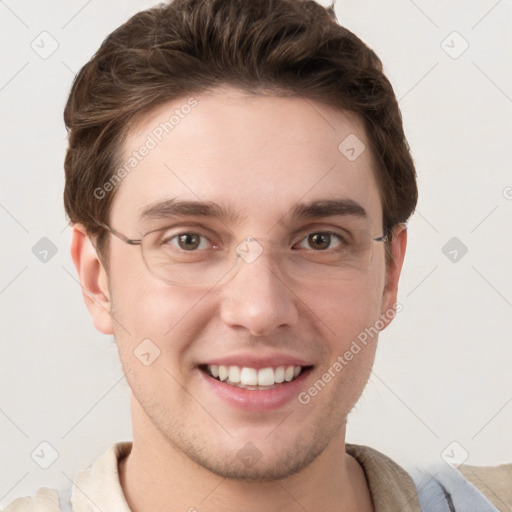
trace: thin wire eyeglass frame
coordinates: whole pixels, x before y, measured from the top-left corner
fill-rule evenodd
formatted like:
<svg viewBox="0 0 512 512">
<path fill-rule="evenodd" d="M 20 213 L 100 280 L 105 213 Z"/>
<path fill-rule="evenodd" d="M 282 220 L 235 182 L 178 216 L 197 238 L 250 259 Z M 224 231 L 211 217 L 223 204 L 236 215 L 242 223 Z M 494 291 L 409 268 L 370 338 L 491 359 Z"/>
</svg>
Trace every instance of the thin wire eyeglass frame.
<svg viewBox="0 0 512 512">
<path fill-rule="evenodd" d="M 147 268 L 152 274 L 157 276 L 161 281 L 167 282 L 167 280 L 162 277 L 151 268 L 147 261 L 146 257 L 144 256 L 143 241 L 145 237 L 157 231 L 164 231 L 168 228 L 161 228 L 147 232 L 141 238 L 137 239 L 132 239 L 108 225 L 101 223 L 98 224 L 121 241 L 129 245 L 134 246 L 141 246 L 142 258 Z M 382 235 L 376 238 L 370 238 L 374 242 L 387 242 L 389 238 L 388 234 L 384 233 Z M 241 255 L 238 255 L 239 260 Z"/>
</svg>

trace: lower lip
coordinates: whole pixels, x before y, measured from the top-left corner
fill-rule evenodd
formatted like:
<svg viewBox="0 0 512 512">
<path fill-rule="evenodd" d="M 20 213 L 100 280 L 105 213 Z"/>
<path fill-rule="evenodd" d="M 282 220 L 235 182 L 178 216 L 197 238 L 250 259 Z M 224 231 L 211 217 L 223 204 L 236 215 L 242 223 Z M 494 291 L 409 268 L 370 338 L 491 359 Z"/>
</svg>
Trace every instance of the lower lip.
<svg viewBox="0 0 512 512">
<path fill-rule="evenodd" d="M 305 380 L 312 369 L 308 368 L 301 373 L 297 378 L 292 381 L 278 385 L 275 388 L 266 390 L 250 390 L 241 388 L 227 384 L 212 377 L 203 371 L 198 369 L 201 376 L 213 392 L 227 403 L 236 408 L 252 412 L 260 412 L 278 409 L 297 397 L 300 392 Z"/>
</svg>

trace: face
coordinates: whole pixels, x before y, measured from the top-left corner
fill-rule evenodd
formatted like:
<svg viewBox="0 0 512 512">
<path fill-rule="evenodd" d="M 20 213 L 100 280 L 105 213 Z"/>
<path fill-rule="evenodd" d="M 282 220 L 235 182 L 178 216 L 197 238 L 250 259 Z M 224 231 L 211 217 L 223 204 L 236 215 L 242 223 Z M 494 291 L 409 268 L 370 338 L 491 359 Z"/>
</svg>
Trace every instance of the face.
<svg viewBox="0 0 512 512">
<path fill-rule="evenodd" d="M 90 306 L 97 328 L 115 336 L 122 364 L 134 398 L 134 429 L 143 429 L 148 440 L 182 453 L 194 462 L 224 477 L 256 480 L 283 477 L 301 470 L 328 448 L 331 440 L 344 434 L 346 418 L 366 384 L 374 358 L 377 336 L 354 349 L 354 341 L 370 328 L 386 326 L 395 300 L 399 267 L 386 268 L 384 243 L 372 242 L 371 257 L 363 269 L 352 272 L 349 279 L 332 279 L 333 265 L 318 252 L 339 250 L 340 239 L 325 232 L 339 233 L 347 225 L 367 229 L 374 239 L 382 235 L 382 207 L 369 150 L 357 156 L 339 144 L 350 136 L 357 153 L 369 144 L 362 124 L 356 117 L 301 98 L 249 95 L 235 89 L 224 88 L 195 96 L 194 108 L 183 108 L 188 98 L 163 105 L 139 122 L 123 145 L 125 162 L 137 152 L 145 153 L 118 185 L 109 224 L 127 237 L 137 239 L 149 231 L 172 226 L 171 234 L 192 233 L 196 235 L 170 241 L 173 251 L 194 251 L 198 274 L 206 273 L 214 257 L 232 251 L 251 236 L 253 257 L 243 260 L 220 282 L 206 285 L 196 275 L 189 284 L 170 283 L 148 269 L 139 246 L 131 246 L 112 236 L 106 308 Z M 230 214 L 222 217 L 153 207 L 168 200 L 213 203 Z M 297 205 L 336 200 L 351 205 L 347 211 L 318 209 L 307 216 L 298 215 Z M 395 237 L 397 265 L 401 266 L 405 234 Z M 176 108 L 182 113 L 172 130 L 163 130 Z M 152 206 L 153 215 L 143 215 Z"/>
</svg>

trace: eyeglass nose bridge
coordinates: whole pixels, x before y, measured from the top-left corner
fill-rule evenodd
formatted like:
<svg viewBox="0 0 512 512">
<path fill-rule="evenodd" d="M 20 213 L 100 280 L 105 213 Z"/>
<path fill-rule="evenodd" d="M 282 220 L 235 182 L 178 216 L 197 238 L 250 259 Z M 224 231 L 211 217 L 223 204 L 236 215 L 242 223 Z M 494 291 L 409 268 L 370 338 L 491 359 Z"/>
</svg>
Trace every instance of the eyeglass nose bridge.
<svg viewBox="0 0 512 512">
<path fill-rule="evenodd" d="M 238 244 L 235 251 L 237 255 L 237 259 L 242 259 L 245 263 L 250 264 L 257 260 L 261 255 L 264 251 L 262 244 L 255 238 L 251 236 L 246 236 L 243 241 Z"/>
<path fill-rule="evenodd" d="M 217 284 L 223 284 L 233 279 L 244 265 L 251 265 L 258 260 L 259 260 L 262 254 L 267 251 L 268 247 L 272 247 L 272 242 L 261 238 L 257 239 L 252 236 L 247 236 L 236 246 L 234 254 L 235 258 L 232 260 L 232 264 L 226 272 L 218 279 Z M 267 249 L 262 246 L 266 241 Z M 271 250 L 274 254 L 280 251 Z M 280 261 L 279 256 L 276 260 Z"/>
</svg>

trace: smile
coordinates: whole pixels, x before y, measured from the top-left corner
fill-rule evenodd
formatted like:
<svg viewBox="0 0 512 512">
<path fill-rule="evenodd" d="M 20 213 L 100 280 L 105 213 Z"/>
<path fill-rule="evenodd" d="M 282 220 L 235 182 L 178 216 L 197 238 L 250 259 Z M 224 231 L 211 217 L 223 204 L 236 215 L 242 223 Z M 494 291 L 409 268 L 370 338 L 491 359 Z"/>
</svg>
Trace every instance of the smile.
<svg viewBox="0 0 512 512">
<path fill-rule="evenodd" d="M 201 369 L 210 376 L 217 380 L 229 385 L 243 389 L 254 390 L 265 390 L 272 389 L 281 384 L 290 382 L 298 378 L 304 371 L 311 367 L 293 366 L 288 366 L 268 367 L 260 369 L 232 365 L 228 366 L 222 365 L 206 365 Z"/>
</svg>

